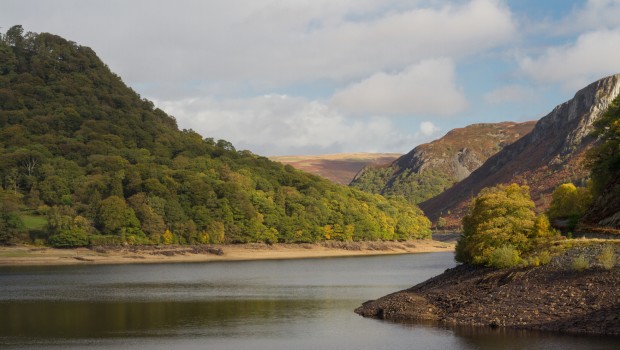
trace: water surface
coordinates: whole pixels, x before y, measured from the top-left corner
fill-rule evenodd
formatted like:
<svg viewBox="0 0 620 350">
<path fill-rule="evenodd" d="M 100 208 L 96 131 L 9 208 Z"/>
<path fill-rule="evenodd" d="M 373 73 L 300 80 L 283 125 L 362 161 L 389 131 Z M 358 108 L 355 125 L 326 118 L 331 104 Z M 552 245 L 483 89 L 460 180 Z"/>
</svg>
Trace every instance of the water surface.
<svg viewBox="0 0 620 350">
<path fill-rule="evenodd" d="M 598 349 L 617 348 L 619 338 L 572 336 L 553 333 L 494 330 L 483 328 L 445 328 L 427 324 L 404 325 L 362 318 L 351 311 L 363 302 L 409 287 L 454 266 L 453 253 L 344 258 L 174 264 L 88 266 L 26 267 L 0 268 L 0 348 L 85 349 L 342 349 L 508 349 L 534 348 L 557 349 Z"/>
</svg>

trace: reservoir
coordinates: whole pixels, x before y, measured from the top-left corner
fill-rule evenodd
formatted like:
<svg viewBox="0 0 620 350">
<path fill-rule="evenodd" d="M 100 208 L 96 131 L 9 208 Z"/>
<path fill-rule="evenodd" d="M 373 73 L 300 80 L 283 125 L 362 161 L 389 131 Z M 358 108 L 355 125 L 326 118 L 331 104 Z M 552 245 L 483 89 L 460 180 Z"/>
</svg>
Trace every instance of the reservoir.
<svg viewBox="0 0 620 350">
<path fill-rule="evenodd" d="M 578 336 L 553 333 L 504 330 L 500 329 L 444 327 L 430 324 L 397 324 L 360 317 L 352 311 L 362 303 L 414 285 L 455 266 L 452 252 L 382 256 L 286 260 L 164 264 L 94 265 L 39 267 L 0 267 L 0 349 L 270 349 L 520 349 L 524 348 L 557 349 L 616 349 L 620 339 L 615 337 Z"/>
</svg>

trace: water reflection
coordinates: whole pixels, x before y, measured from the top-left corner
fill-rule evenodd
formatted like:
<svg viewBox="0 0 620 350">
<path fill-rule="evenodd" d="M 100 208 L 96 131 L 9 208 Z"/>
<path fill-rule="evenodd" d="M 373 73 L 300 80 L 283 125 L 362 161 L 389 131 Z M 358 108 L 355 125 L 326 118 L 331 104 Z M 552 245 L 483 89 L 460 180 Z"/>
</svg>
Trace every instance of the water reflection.
<svg viewBox="0 0 620 350">
<path fill-rule="evenodd" d="M 617 348 L 617 338 L 575 337 L 556 334 L 524 333 L 483 329 L 447 328 L 429 324 L 403 325 L 361 318 L 351 311 L 363 302 L 408 287 L 440 273 L 455 264 L 451 253 L 354 258 L 224 263 L 0 268 L 0 349 L 32 348 L 53 349 L 205 349 L 401 349 L 406 348 L 435 349 L 594 348 Z"/>
<path fill-rule="evenodd" d="M 271 323 L 272 329 L 277 330 L 280 324 L 286 323 L 289 319 L 302 318 L 313 318 L 320 307 L 315 301 L 295 300 L 220 300 L 201 302 L 179 302 L 171 301 L 149 302 L 56 302 L 52 301 L 36 302 L 22 302 L 0 303 L 0 336 L 9 337 L 28 336 L 42 338 L 85 338 L 131 336 L 168 336 L 176 334 L 183 330 L 182 334 L 216 334 L 220 336 L 226 333 L 238 333 L 236 328 L 258 323 Z"/>
</svg>

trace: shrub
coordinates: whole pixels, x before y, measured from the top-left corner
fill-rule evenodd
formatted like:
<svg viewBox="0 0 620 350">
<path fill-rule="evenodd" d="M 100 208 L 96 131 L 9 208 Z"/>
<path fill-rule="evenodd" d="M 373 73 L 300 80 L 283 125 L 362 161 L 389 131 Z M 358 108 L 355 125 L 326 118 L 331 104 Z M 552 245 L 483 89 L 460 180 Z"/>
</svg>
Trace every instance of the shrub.
<svg viewBox="0 0 620 350">
<path fill-rule="evenodd" d="M 63 230 L 59 233 L 50 237 L 49 239 L 49 243 L 52 247 L 61 248 L 69 248 L 89 246 L 90 241 L 88 236 L 83 230 Z"/>
<path fill-rule="evenodd" d="M 572 268 L 575 270 L 580 272 L 585 270 L 589 268 L 590 264 L 587 258 L 583 255 L 580 255 L 574 259 L 572 263 Z"/>
<path fill-rule="evenodd" d="M 540 264 L 543 265 L 550 263 L 551 259 L 551 255 L 548 251 L 544 251 L 539 254 Z"/>
<path fill-rule="evenodd" d="M 613 268 L 615 265 L 616 259 L 615 254 L 615 250 L 612 246 L 608 245 L 602 249 L 601 253 L 597 257 L 599 262 L 602 266 L 603 268 L 608 270 Z"/>
<path fill-rule="evenodd" d="M 513 246 L 505 245 L 501 247 L 494 250 L 490 253 L 488 261 L 486 265 L 490 267 L 501 268 L 508 268 L 516 266 L 521 262 L 519 251 L 517 251 Z"/>
</svg>

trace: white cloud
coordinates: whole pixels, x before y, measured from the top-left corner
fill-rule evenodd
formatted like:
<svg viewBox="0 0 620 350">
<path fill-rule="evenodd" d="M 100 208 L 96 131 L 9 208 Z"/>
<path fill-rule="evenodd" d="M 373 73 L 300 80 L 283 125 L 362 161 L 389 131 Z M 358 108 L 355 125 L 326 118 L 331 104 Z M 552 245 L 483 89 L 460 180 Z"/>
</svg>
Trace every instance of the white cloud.
<svg viewBox="0 0 620 350">
<path fill-rule="evenodd" d="M 526 75 L 537 81 L 545 83 L 559 83 L 569 90 L 582 87 L 588 83 L 608 75 L 620 73 L 620 44 L 620 28 L 613 30 L 604 30 L 586 33 L 579 36 L 574 44 L 547 48 L 541 56 L 533 58 L 527 56 L 519 60 L 519 66 Z"/>
<path fill-rule="evenodd" d="M 346 151 L 407 151 L 424 139 L 433 128 L 428 123 L 417 129 L 419 120 L 398 126 L 389 116 L 423 113 L 429 116 L 452 114 L 465 109 L 466 101 L 456 82 L 454 63 L 511 44 L 518 32 L 511 13 L 504 0 L 297 0 L 293 1 L 253 0 L 206 1 L 198 0 L 109 0 L 104 2 L 75 0 L 3 0 L 0 21 L 3 27 L 21 23 L 26 31 L 50 32 L 94 49 L 105 63 L 137 91 L 177 117 L 182 128 L 192 128 L 206 136 L 228 139 L 240 148 L 247 148 L 260 154 L 315 153 Z M 285 97 L 281 95 L 250 97 L 273 91 L 310 97 Z M 321 98 L 327 101 L 334 91 L 339 91 L 340 104 L 316 101 Z M 362 93 L 379 99 L 360 100 Z M 362 114 L 353 118 L 350 113 Z"/>
<path fill-rule="evenodd" d="M 407 67 L 404 71 L 393 74 L 383 72 L 377 73 L 362 81 L 337 92 L 332 99 L 332 104 L 341 110 L 356 114 L 405 115 L 418 114 L 447 115 L 462 111 L 466 108 L 467 102 L 463 94 L 456 86 L 455 81 L 454 65 L 450 59 L 426 60 L 418 64 Z"/>
<path fill-rule="evenodd" d="M 482 0 L 446 2 L 393 0 L 335 1 L 328 0 L 302 1 L 237 0 L 219 1 L 128 1 L 113 0 L 103 3 L 68 0 L 52 2 L 25 0 L 13 1 L 7 0 L 0 15 L 0 23 L 16 21 L 24 25 L 26 30 L 49 31 L 94 48 L 115 71 L 132 84 L 153 82 L 175 84 L 181 82 L 236 83 L 245 87 L 254 84 L 269 87 L 324 79 L 346 81 L 363 77 L 379 71 L 402 70 L 410 64 L 431 57 L 459 57 L 506 44 L 515 34 L 516 30 L 509 10 L 500 0 Z M 19 9 L 29 9 L 21 15 Z"/>
<path fill-rule="evenodd" d="M 492 104 L 517 103 L 531 101 L 537 97 L 531 87 L 527 87 L 518 85 L 508 85 L 506 86 L 500 87 L 488 93 L 484 97 L 486 102 Z"/>
<path fill-rule="evenodd" d="M 586 30 L 591 30 L 612 29 L 620 26 L 620 0 L 589 0 L 582 6 L 577 8 L 559 23 L 553 23 L 552 31 L 562 33 L 576 33 Z"/>
<path fill-rule="evenodd" d="M 425 121 L 420 124 L 420 132 L 425 136 L 432 136 L 436 134 L 440 129 L 431 122 L 429 121 Z"/>
<path fill-rule="evenodd" d="M 222 138 L 230 141 L 239 149 L 249 148 L 255 153 L 269 155 L 352 152 L 375 152 L 380 151 L 407 152 L 420 142 L 426 141 L 437 129 L 431 122 L 423 122 L 420 127 L 421 131 L 413 134 L 403 133 L 387 118 L 357 118 L 349 119 L 322 103 L 301 98 L 281 95 L 267 95 L 245 99 L 235 99 L 219 101 L 211 98 L 197 98 L 178 101 L 157 101 L 157 105 L 176 117 L 181 128 L 191 128 L 206 137 Z"/>
</svg>

